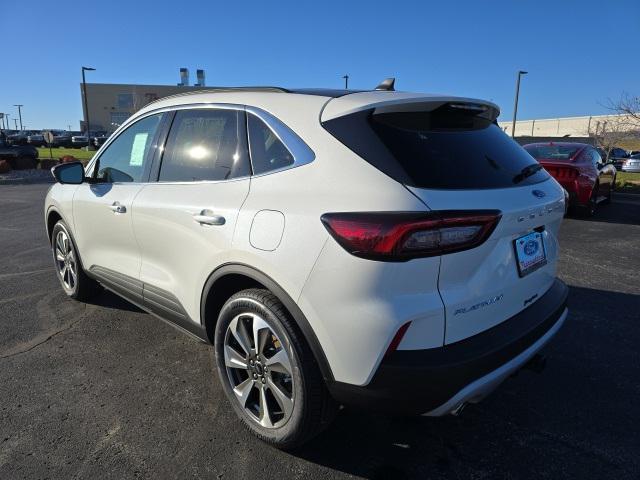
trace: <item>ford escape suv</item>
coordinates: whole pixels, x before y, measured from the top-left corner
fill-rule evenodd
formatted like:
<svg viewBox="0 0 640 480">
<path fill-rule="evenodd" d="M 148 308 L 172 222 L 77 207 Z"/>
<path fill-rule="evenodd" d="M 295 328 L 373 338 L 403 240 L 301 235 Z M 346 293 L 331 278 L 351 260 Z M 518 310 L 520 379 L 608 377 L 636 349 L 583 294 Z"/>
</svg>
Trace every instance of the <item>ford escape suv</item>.
<svg viewBox="0 0 640 480">
<path fill-rule="evenodd" d="M 59 281 L 68 296 L 83 301 L 103 287 L 214 346 L 219 380 L 235 412 L 254 434 L 279 448 L 292 448 L 306 441 L 328 424 L 340 404 L 405 414 L 446 415 L 482 399 L 504 379 L 532 362 L 565 321 L 567 287 L 556 278 L 559 227 L 565 210 L 563 188 L 497 126 L 498 106 L 481 100 L 438 95 L 397 92 L 388 83 L 373 91 L 287 90 L 276 88 L 240 88 L 192 92 L 154 101 L 133 115 L 108 139 L 85 168 L 77 162 L 54 167 L 56 182 L 45 198 L 45 221 Z"/>
</svg>

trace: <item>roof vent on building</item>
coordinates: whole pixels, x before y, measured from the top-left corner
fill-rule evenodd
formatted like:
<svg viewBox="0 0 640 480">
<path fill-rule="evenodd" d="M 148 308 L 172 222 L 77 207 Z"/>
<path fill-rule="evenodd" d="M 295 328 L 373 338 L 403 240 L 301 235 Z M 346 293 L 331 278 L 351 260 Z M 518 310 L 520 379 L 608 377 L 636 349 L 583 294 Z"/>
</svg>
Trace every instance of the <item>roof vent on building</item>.
<svg viewBox="0 0 640 480">
<path fill-rule="evenodd" d="M 196 82 L 195 86 L 200 87 L 204 87 L 205 85 L 205 74 L 204 70 L 200 69 L 197 69 L 196 72 L 197 80 L 197 84 Z"/>
<path fill-rule="evenodd" d="M 180 68 L 180 76 L 181 82 L 176 85 L 180 86 L 189 86 L 189 72 L 187 68 Z"/>
</svg>

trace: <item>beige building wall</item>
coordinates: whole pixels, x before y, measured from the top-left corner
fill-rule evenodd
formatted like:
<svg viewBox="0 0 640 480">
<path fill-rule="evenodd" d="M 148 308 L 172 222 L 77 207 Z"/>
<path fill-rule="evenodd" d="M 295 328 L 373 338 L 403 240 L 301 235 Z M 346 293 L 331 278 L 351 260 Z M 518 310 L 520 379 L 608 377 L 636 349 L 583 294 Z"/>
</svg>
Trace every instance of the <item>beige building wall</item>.
<svg viewBox="0 0 640 480">
<path fill-rule="evenodd" d="M 89 116 L 92 131 L 100 130 L 113 131 L 132 114 L 149 103 L 159 98 L 184 92 L 208 89 L 206 87 L 184 86 L 152 85 L 117 84 L 86 83 Z M 83 119 L 85 116 L 83 89 L 80 83 L 81 96 L 83 111 Z M 81 120 L 80 130 L 84 130 L 84 122 Z"/>
<path fill-rule="evenodd" d="M 595 115 L 593 116 L 567 117 L 547 119 L 521 120 L 516 122 L 515 136 L 558 137 L 572 136 L 579 137 L 585 137 L 594 135 L 599 132 L 608 125 L 617 125 L 625 123 L 625 117 L 620 115 Z M 509 134 L 511 134 L 512 124 L 511 120 L 510 121 L 498 122 L 500 127 Z"/>
</svg>

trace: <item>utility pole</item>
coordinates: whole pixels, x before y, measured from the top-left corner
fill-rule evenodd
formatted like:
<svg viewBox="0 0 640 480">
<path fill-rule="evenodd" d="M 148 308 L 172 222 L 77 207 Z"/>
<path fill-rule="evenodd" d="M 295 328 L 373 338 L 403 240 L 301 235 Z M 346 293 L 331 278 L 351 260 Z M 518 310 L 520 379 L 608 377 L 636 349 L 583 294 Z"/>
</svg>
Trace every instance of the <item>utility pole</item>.
<svg viewBox="0 0 640 480">
<path fill-rule="evenodd" d="M 90 135 L 90 125 L 88 105 L 86 87 L 85 75 L 85 71 L 95 71 L 95 68 L 88 67 L 82 66 L 82 77 L 83 95 L 85 115 L 85 126 L 87 134 L 88 139 Z"/>
<path fill-rule="evenodd" d="M 18 107 L 19 117 L 20 125 L 20 129 L 23 130 L 23 127 L 21 113 L 21 107 L 23 107 L 23 105 L 21 104 L 16 104 L 15 107 Z"/>
<path fill-rule="evenodd" d="M 341 78 L 344 78 L 345 82 L 345 90 L 348 90 L 348 82 L 349 76 L 350 75 L 346 74 Z"/>
<path fill-rule="evenodd" d="M 517 75 L 516 89 L 514 106 L 514 110 L 512 128 L 512 138 L 514 137 L 515 133 L 516 122 L 518 105 L 520 85 L 521 76 L 526 74 L 529 72 L 520 70 Z"/>
</svg>

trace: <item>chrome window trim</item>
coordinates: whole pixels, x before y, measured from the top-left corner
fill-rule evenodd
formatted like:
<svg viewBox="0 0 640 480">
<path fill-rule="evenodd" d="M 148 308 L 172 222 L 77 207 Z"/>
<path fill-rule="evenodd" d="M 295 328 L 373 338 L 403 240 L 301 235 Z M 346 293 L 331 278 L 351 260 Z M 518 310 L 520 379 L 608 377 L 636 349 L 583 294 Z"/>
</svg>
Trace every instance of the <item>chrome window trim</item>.
<svg viewBox="0 0 640 480">
<path fill-rule="evenodd" d="M 258 174 L 252 174 L 251 177 L 258 177 L 272 174 L 311 163 L 315 158 L 315 153 L 289 126 L 270 113 L 260 108 L 247 105 L 227 103 L 193 103 L 167 106 L 150 110 L 138 116 L 133 115 L 115 131 L 96 153 L 85 169 L 85 175 L 90 176 L 96 161 L 102 155 L 103 151 L 129 127 L 138 121 L 155 114 L 188 109 L 218 109 L 243 110 L 248 114 L 253 114 L 263 121 L 267 126 L 285 146 L 293 156 L 294 162 L 290 165 Z M 136 183 L 143 184 L 157 183 L 168 184 L 219 183 L 220 182 L 238 180 L 250 177 L 245 176 L 226 180 L 206 180 L 194 182 L 181 181 L 177 182 L 163 182 L 159 181 L 139 182 L 115 182 L 112 184 L 132 184 Z"/>
</svg>

